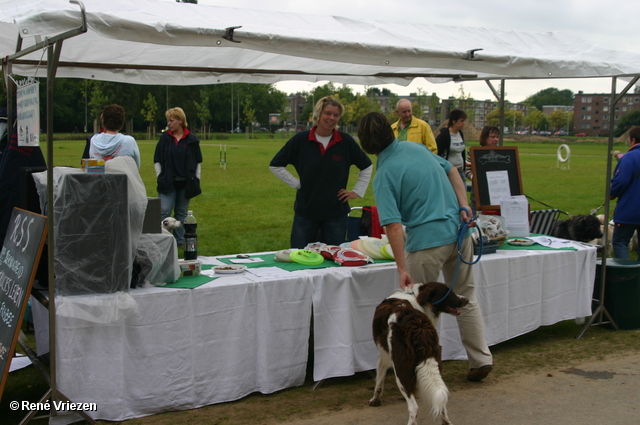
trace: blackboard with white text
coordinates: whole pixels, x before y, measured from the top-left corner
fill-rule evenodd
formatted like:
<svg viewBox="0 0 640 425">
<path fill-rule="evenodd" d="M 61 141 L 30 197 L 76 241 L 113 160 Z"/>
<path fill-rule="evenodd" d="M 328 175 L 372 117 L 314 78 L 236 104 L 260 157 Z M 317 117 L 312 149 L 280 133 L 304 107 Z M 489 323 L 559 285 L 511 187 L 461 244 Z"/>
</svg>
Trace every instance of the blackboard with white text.
<svg viewBox="0 0 640 425">
<path fill-rule="evenodd" d="M 47 228 L 47 217 L 20 209 L 14 208 L 0 253 L 0 369 L 2 373 L 2 380 L 0 384 L 0 399 L 3 392 L 18 338 L 20 329 L 37 268 L 46 238 Z"/>
<path fill-rule="evenodd" d="M 518 152 L 518 147 L 497 147 L 475 146 L 470 148 L 470 158 L 473 175 L 473 189 L 475 194 L 477 211 L 500 210 L 500 196 L 509 196 L 523 195 L 522 181 L 521 177 Z"/>
</svg>

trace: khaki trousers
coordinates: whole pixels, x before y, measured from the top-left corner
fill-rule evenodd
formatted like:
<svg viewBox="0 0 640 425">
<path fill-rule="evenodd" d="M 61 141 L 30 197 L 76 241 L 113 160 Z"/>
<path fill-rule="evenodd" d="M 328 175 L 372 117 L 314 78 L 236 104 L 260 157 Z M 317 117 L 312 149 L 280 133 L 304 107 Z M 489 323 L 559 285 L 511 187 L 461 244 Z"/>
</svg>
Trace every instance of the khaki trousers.
<svg viewBox="0 0 640 425">
<path fill-rule="evenodd" d="M 476 368 L 487 365 L 492 365 L 493 361 L 491 353 L 486 342 L 481 312 L 475 293 L 472 266 L 460 262 L 457 278 L 452 291 L 458 295 L 466 297 L 469 301 L 468 305 L 461 309 L 461 314 L 457 316 L 457 320 L 462 342 L 468 356 L 470 368 Z M 415 283 L 425 283 L 439 281 L 441 270 L 446 284 L 450 285 L 454 277 L 457 260 L 457 242 L 452 244 L 411 252 L 405 254 L 407 270 Z M 473 257 L 473 247 L 470 236 L 463 240 L 462 257 L 469 263 Z"/>
</svg>

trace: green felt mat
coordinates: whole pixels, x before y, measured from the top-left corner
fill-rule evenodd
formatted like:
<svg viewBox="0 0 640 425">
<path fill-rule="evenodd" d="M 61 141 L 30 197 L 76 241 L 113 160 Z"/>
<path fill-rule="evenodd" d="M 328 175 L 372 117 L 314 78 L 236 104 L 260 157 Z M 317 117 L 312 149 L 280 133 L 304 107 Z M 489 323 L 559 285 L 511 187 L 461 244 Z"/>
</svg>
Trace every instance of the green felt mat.
<svg viewBox="0 0 640 425">
<path fill-rule="evenodd" d="M 578 250 L 574 247 L 556 248 L 541 245 L 537 243 L 529 246 L 518 246 L 507 244 L 508 240 L 515 239 L 523 239 L 515 237 L 513 238 L 509 238 L 503 245 L 498 248 L 500 250 L 556 250 L 554 251 L 561 250 Z M 537 235 L 533 234 L 530 236 L 543 236 L 541 235 Z"/>
<path fill-rule="evenodd" d="M 247 268 L 276 267 L 289 271 L 293 271 L 311 269 L 315 269 L 333 267 L 343 267 L 333 262 L 335 261 L 326 260 L 322 263 L 318 265 L 305 265 L 297 263 L 287 263 L 275 261 L 275 254 L 271 253 L 272 254 L 253 255 L 249 258 L 259 258 L 264 260 L 263 262 L 253 263 L 236 263 L 247 266 Z M 232 257 L 222 258 L 218 257 L 217 259 L 227 264 L 234 264 L 230 260 L 236 258 Z M 393 262 L 392 260 L 374 260 L 374 264 L 379 264 Z"/>
<path fill-rule="evenodd" d="M 160 287 L 169 288 L 193 289 L 205 284 L 217 278 L 218 277 L 212 277 L 201 275 L 197 276 L 192 276 L 180 277 L 176 282 L 162 286 Z M 208 265 L 202 265 L 203 270 L 211 269 L 214 266 Z"/>
</svg>

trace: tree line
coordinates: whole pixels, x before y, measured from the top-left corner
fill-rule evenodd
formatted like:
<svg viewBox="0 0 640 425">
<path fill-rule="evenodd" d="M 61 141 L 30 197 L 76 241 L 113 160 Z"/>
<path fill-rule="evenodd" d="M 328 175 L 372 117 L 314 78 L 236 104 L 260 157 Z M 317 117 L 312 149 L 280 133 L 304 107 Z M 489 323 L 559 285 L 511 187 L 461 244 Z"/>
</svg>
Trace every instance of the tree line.
<svg viewBox="0 0 640 425">
<path fill-rule="evenodd" d="M 90 80 L 57 78 L 54 93 L 54 132 L 93 132 L 99 124 L 99 116 L 104 106 L 113 103 L 123 106 L 127 115 L 126 132 L 148 132 L 150 138 L 155 138 L 155 132 L 166 127 L 164 112 L 169 108 L 178 106 L 184 109 L 191 128 L 201 132 L 228 132 L 239 127 L 252 129 L 257 126 L 268 127 L 270 113 L 278 113 L 282 124 L 294 118 L 288 107 L 287 94 L 275 88 L 274 84 L 255 84 L 243 83 L 185 86 L 139 85 Z M 401 97 L 386 88 L 368 87 L 364 94 L 356 93 L 347 85 L 337 86 L 330 82 L 308 91 L 296 94 L 305 98 L 306 103 L 296 120 L 298 125 L 307 126 L 311 119 L 315 102 L 324 96 L 334 95 L 345 105 L 345 112 L 338 123 L 343 126 L 354 126 L 365 113 L 373 111 L 383 112 L 378 98 L 386 96 L 388 104 L 385 112 L 390 122 L 396 122 L 395 104 Z M 558 109 L 548 116 L 542 112 L 542 105 L 573 105 L 573 91 L 546 88 L 529 97 L 523 102 L 531 107 L 526 115 L 519 111 L 505 109 L 505 125 L 517 128 L 525 126 L 534 129 L 570 129 L 573 123 L 573 113 Z M 421 89 L 411 95 L 414 116 L 421 117 L 428 111 L 428 119 L 439 121 L 447 118 L 434 116 L 441 102 L 449 102 L 449 109 L 458 108 L 467 111 L 469 121 L 473 121 L 474 100 L 461 85 L 458 95 L 442 100 L 433 94 L 429 96 Z M 41 128 L 45 131 L 46 79 L 40 79 Z M 640 124 L 640 113 L 636 112 L 619 123 L 618 132 L 623 132 L 631 125 Z M 497 109 L 486 115 L 486 125 L 499 125 L 499 112 Z M 4 91 L 0 96 L 0 103 L 7 101 Z"/>
<path fill-rule="evenodd" d="M 211 85 L 179 86 L 142 85 L 78 79 L 56 78 L 54 93 L 54 132 L 70 132 L 95 131 L 94 123 L 99 124 L 99 116 L 105 106 L 114 103 L 121 105 L 125 110 L 127 118 L 127 132 L 164 129 L 166 127 L 165 110 L 174 107 L 181 107 L 185 111 L 190 127 L 199 131 L 206 129 L 217 132 L 226 132 L 239 125 L 249 125 L 255 121 L 267 123 L 269 114 L 283 112 L 287 102 L 287 94 L 268 84 L 252 84 L 242 83 Z M 46 78 L 38 79 L 40 83 L 40 110 L 41 128 L 46 132 Z M 6 102 L 6 92 L 0 99 L 2 103 Z"/>
<path fill-rule="evenodd" d="M 95 132 L 99 127 L 99 117 L 105 105 L 116 103 L 123 107 L 127 116 L 126 132 L 138 132 L 147 131 L 152 138 L 156 131 L 166 127 L 165 110 L 178 106 L 184 110 L 191 128 L 197 131 L 228 132 L 238 128 L 268 127 L 270 113 L 279 113 L 282 124 L 290 119 L 287 94 L 275 88 L 274 84 L 255 84 L 243 83 L 184 86 L 142 85 L 78 79 L 56 78 L 54 92 L 54 132 Z M 303 124 L 311 120 L 314 102 L 326 95 L 335 95 L 345 104 L 345 112 L 340 123 L 344 125 L 354 124 L 367 112 L 380 110 L 379 104 L 365 95 L 355 93 L 346 85 L 339 87 L 327 83 L 308 92 L 297 93 L 306 98 L 306 105 L 299 118 Z M 46 79 L 40 78 L 40 110 L 41 128 L 46 132 Z M 1 92 L 0 103 L 6 103 L 6 92 Z"/>
</svg>

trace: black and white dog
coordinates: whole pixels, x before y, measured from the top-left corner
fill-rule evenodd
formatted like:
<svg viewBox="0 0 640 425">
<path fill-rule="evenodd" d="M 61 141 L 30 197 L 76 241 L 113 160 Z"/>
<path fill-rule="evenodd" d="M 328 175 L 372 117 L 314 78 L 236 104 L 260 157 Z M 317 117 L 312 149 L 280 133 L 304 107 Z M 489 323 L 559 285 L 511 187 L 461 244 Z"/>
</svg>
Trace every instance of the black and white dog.
<svg viewBox="0 0 640 425">
<path fill-rule="evenodd" d="M 600 220 L 594 215 L 579 215 L 566 220 L 562 220 L 557 222 L 553 230 L 553 236 L 560 238 L 583 242 L 588 242 L 594 239 L 601 238 L 603 235 Z"/>
<path fill-rule="evenodd" d="M 161 228 L 166 231 L 170 232 L 182 226 L 181 222 L 172 217 L 168 217 L 161 221 Z"/>
<path fill-rule="evenodd" d="M 398 292 L 384 300 L 375 310 L 373 322 L 373 337 L 379 351 L 376 382 L 373 398 L 368 402 L 372 406 L 380 406 L 384 382 L 388 369 L 393 366 L 398 387 L 408 404 L 409 416 L 408 425 L 416 425 L 418 406 L 417 400 L 421 399 L 429 404 L 434 420 L 442 424 L 450 424 L 446 408 L 449 392 L 441 376 L 441 351 L 438 334 L 435 326 L 441 312 L 460 315 L 459 309 L 468 304 L 468 299 L 459 296 L 452 292 L 447 295 L 448 287 L 442 283 L 432 282 L 424 284 L 415 284 L 408 293 Z"/>
</svg>

